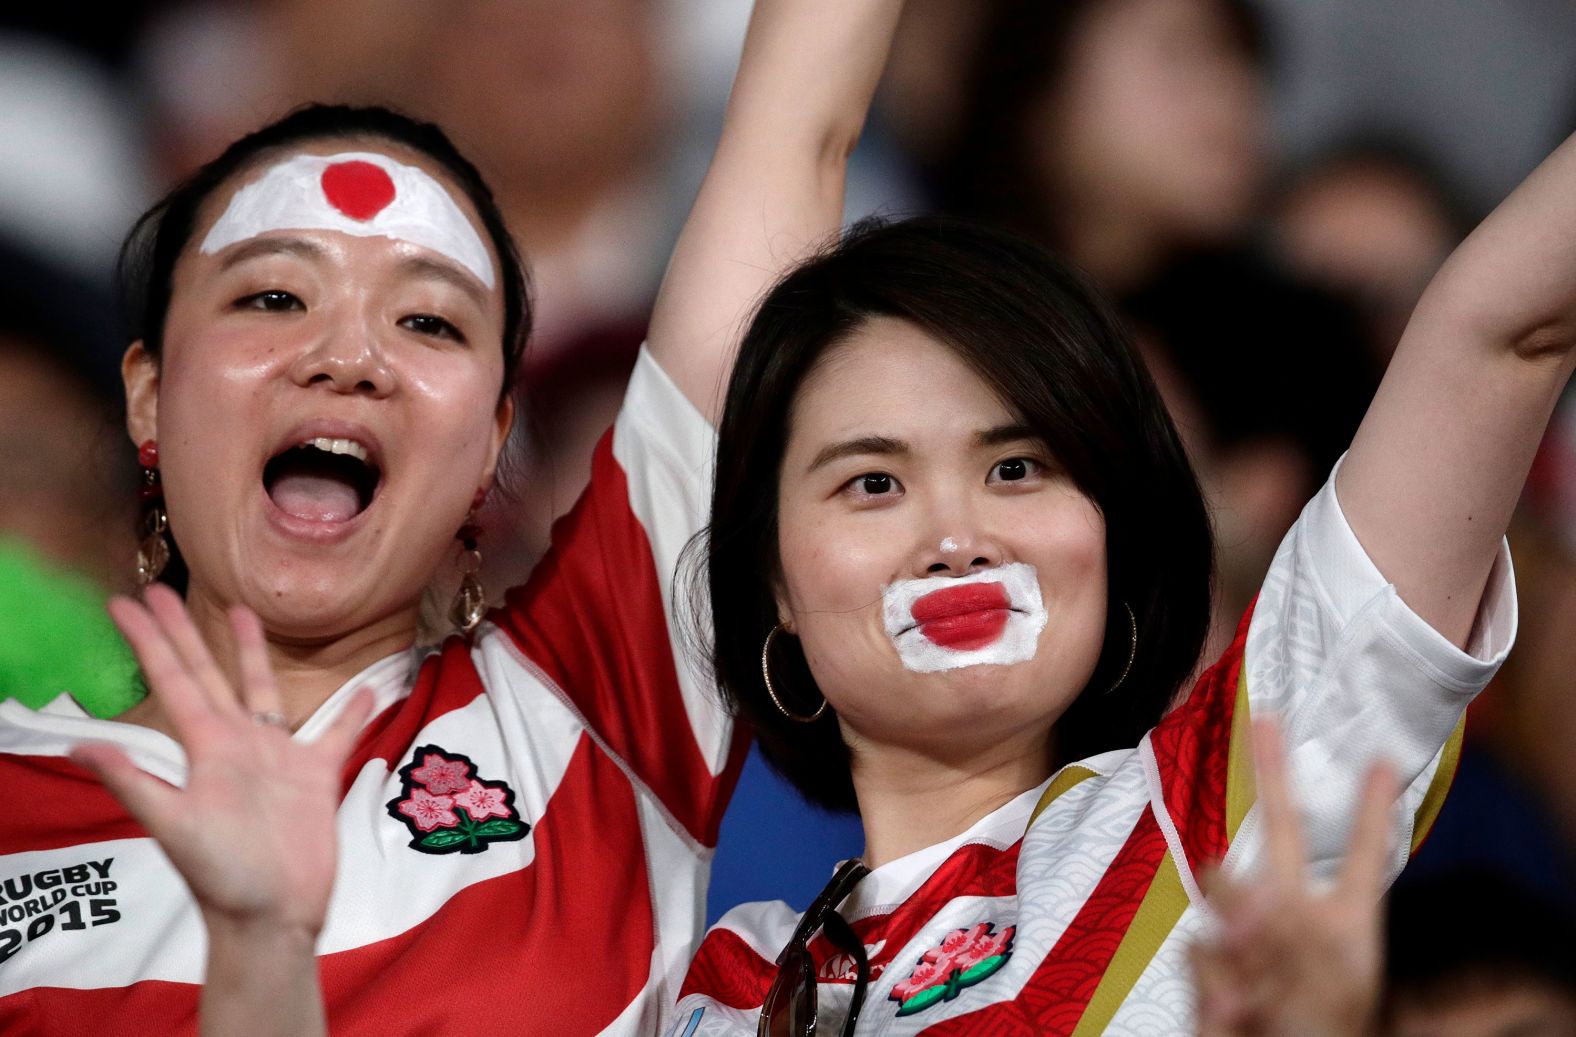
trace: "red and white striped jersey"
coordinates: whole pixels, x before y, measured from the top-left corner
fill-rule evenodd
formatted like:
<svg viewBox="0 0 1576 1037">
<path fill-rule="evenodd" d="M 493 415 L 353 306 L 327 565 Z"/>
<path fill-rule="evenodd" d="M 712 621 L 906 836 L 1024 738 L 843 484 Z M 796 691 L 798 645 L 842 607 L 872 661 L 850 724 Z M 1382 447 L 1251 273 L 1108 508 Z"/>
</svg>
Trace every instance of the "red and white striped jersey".
<svg viewBox="0 0 1576 1037">
<path fill-rule="evenodd" d="M 889 1035 L 1176 1035 L 1196 1032 L 1185 945 L 1210 923 L 1196 880 L 1202 867 L 1222 860 L 1227 869 L 1251 868 L 1261 849 L 1250 748 L 1249 712 L 1279 715 L 1316 874 L 1334 875 L 1366 765 L 1380 755 L 1395 761 L 1407 785 L 1390 863 L 1393 878 L 1432 822 L 1454 770 L 1464 708 L 1494 673 L 1514 637 L 1516 610 L 1508 552 L 1502 549 L 1486 589 L 1469 650 L 1461 652 L 1410 611 L 1364 553 L 1339 509 L 1331 478 L 1282 542 L 1263 587 L 1230 649 L 1199 681 L 1190 697 L 1132 748 L 1071 764 L 956 837 L 877 868 L 855 888 L 841 910 L 867 948 L 872 976 L 856 1032 Z M 779 955 L 799 919 L 786 903 L 737 907 L 709 932 L 686 980 L 669 1035 L 752 1035 Z M 820 1033 L 838 1033 L 852 989 L 853 961 L 818 937 L 810 945 L 819 971 Z"/>
<path fill-rule="evenodd" d="M 329 1021 L 333 1034 L 630 1034 L 655 1032 L 666 1019 L 703 924 L 704 890 L 718 824 L 742 758 L 739 743 L 684 646 L 684 618 L 669 610 L 678 555 L 705 519 L 715 440 L 712 428 L 643 351 L 616 424 L 597 450 L 590 487 L 574 511 L 555 527 L 553 551 L 467 641 L 453 636 L 432 654 L 404 653 L 376 663 L 336 692 L 295 734 L 309 740 L 325 729 L 356 687 L 371 685 L 378 703 L 345 767 L 337 883 L 318 951 Z M 11 701 L 0 705 L 0 1030 L 9 1035 L 194 1034 L 206 936 L 195 903 L 160 849 L 101 786 L 66 757 L 73 745 L 89 740 L 114 741 L 149 771 L 179 785 L 186 767 L 181 747 L 158 731 L 90 718 L 64 696 L 36 714 Z"/>
</svg>

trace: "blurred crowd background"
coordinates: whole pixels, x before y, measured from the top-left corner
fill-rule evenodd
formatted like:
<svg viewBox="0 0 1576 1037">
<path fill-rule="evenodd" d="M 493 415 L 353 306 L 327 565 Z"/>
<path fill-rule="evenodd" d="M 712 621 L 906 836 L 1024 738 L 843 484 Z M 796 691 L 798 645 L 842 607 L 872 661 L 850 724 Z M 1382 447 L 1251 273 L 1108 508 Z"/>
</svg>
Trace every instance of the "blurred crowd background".
<svg viewBox="0 0 1576 1037">
<path fill-rule="evenodd" d="M 1460 237 L 1576 126 L 1576 2 L 1549 0 L 912 0 L 852 173 L 847 216 L 947 211 L 1003 225 L 1069 254 L 1123 310 L 1177 418 L 1214 510 L 1220 550 L 1215 650 L 1225 645 L 1282 535 L 1348 442 L 1421 288 Z M 491 181 L 533 270 L 538 327 L 520 377 L 513 494 L 495 494 L 485 516 L 486 582 L 495 592 L 525 577 L 586 478 L 591 446 L 614 414 L 666 257 L 711 153 L 748 13 L 748 0 L 135 0 L 107 7 L 67 1 L 0 13 L 0 585 L 0 693 L 40 705 L 66 689 L 106 716 L 133 700 L 132 665 L 101 614 L 104 595 L 129 587 L 136 540 L 136 456 L 121 430 L 118 362 L 125 343 L 111 279 L 117 244 L 139 211 L 232 139 L 309 99 L 385 103 L 440 122 Z M 1576 970 L 1563 940 L 1529 943 L 1504 923 L 1555 924 L 1576 898 L 1576 404 L 1555 418 L 1511 535 L 1522 605 L 1520 643 L 1501 675 L 1474 707 L 1454 794 L 1398 891 L 1392 951 L 1394 1032 L 1464 989 L 1543 991 L 1576 1031 Z M 754 758 L 723 830 L 711 915 L 744 900 L 782 896 L 802 908 L 837 859 L 860 852 L 858 823 L 805 808 Z"/>
</svg>

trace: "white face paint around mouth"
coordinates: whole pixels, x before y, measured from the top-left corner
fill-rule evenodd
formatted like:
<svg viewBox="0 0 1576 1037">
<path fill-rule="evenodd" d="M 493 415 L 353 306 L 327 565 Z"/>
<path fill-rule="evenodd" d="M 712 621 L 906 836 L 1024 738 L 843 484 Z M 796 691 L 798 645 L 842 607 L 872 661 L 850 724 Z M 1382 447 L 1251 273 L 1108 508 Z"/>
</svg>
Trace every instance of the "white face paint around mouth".
<svg viewBox="0 0 1576 1037">
<path fill-rule="evenodd" d="M 463 266 L 491 290 L 495 283 L 491 256 L 474 227 L 446 189 L 427 172 L 376 153 L 348 152 L 327 156 L 299 154 L 270 167 L 260 178 L 238 190 L 199 246 L 202 253 L 216 253 L 233 244 L 278 230 L 330 230 L 361 237 L 382 236 L 427 248 Z"/>
<path fill-rule="evenodd" d="M 1011 563 L 963 577 L 934 577 L 896 581 L 883 590 L 883 624 L 904 666 L 915 672 L 927 673 L 978 665 L 1009 665 L 1032 659 L 1038 648 L 1038 637 L 1048 620 L 1034 566 L 1024 563 Z M 930 604 L 920 608 L 921 616 L 916 618 L 915 605 L 926 598 Z"/>
</svg>

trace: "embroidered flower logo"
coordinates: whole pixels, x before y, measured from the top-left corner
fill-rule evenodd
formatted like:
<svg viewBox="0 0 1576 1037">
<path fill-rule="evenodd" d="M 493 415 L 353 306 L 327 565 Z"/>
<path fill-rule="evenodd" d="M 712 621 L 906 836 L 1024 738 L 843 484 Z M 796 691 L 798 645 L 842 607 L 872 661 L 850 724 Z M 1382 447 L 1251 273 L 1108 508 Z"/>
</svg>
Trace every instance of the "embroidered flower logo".
<svg viewBox="0 0 1576 1037">
<path fill-rule="evenodd" d="M 411 848 L 433 854 L 482 852 L 492 842 L 521 840 L 531 828 L 513 809 L 514 792 L 503 782 L 483 780 L 475 775 L 475 763 L 463 754 L 449 752 L 431 744 L 415 749 L 412 760 L 399 771 L 403 784 L 402 794 L 386 804 L 389 815 L 403 822 L 412 833 Z"/>
<path fill-rule="evenodd" d="M 939 1002 L 954 1000 L 962 990 L 991 976 L 1003 966 L 1009 958 L 1016 927 L 1012 925 L 999 933 L 994 932 L 993 923 L 979 923 L 971 928 L 957 930 L 947 936 L 940 945 L 925 952 L 909 978 L 896 984 L 888 997 L 899 1003 L 898 1016 L 913 1015 Z"/>
</svg>

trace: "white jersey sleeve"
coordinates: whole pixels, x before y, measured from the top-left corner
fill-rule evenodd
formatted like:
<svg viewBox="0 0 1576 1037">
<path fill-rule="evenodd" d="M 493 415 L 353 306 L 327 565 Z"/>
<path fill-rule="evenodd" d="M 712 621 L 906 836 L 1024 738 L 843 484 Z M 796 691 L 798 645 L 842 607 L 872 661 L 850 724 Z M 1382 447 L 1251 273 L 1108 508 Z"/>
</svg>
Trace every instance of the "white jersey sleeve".
<svg viewBox="0 0 1576 1037">
<path fill-rule="evenodd" d="M 1517 616 L 1509 550 L 1502 545 L 1485 588 L 1473 634 L 1463 651 L 1411 611 L 1364 551 L 1341 510 L 1333 473 L 1282 542 L 1238 641 L 1201 681 L 1192 698 L 1151 733 L 1144 747 L 1172 851 L 1193 866 L 1224 855 L 1227 868 L 1249 865 L 1259 852 L 1251 767 L 1250 716 L 1274 714 L 1282 726 L 1295 790 L 1316 871 L 1330 873 L 1344 851 L 1360 785 L 1370 763 L 1383 757 L 1396 767 L 1405 786 L 1390 871 L 1397 874 L 1435 817 L 1453 773 L 1465 708 L 1495 673 L 1514 640 Z"/>
</svg>

